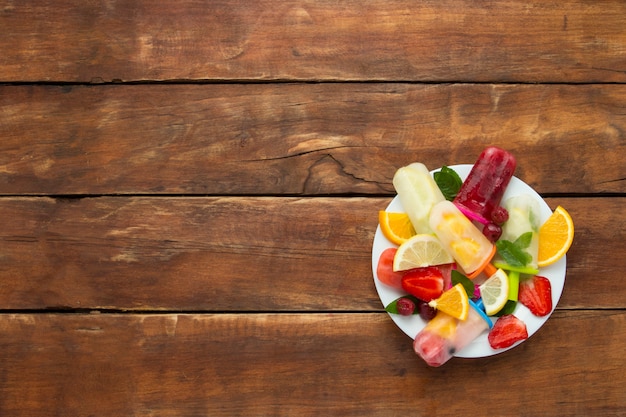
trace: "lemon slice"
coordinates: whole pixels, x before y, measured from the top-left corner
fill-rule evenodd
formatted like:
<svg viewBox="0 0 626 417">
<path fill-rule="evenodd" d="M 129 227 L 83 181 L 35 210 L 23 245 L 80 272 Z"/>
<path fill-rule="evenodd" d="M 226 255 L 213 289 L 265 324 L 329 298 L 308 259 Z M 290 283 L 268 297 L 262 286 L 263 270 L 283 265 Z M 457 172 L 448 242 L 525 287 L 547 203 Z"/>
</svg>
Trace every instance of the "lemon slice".
<svg viewBox="0 0 626 417">
<path fill-rule="evenodd" d="M 393 267 L 393 271 L 403 271 L 415 268 L 446 264 L 454 262 L 453 258 L 445 249 L 437 238 L 431 235 L 425 234 L 417 234 L 406 241 L 399 246 L 394 258 Z"/>
<path fill-rule="evenodd" d="M 574 233 L 574 226 L 572 218 L 566 210 L 559 205 L 552 214 L 540 228 L 539 233 L 538 266 L 543 267 L 553 264 L 563 257 L 569 249 L 573 241 Z"/>
<path fill-rule="evenodd" d="M 383 235 L 392 242 L 398 245 L 400 245 L 416 234 L 416 232 L 409 218 L 408 214 L 404 213 L 388 212 L 380 209 L 379 214 L 379 222 Z"/>
<path fill-rule="evenodd" d="M 429 306 L 434 308 L 460 320 L 466 320 L 469 314 L 469 298 L 462 284 L 459 283 L 443 293 L 440 297 L 429 302 Z"/>
<path fill-rule="evenodd" d="M 509 288 L 509 282 L 507 274 L 502 269 L 498 269 L 492 276 L 479 286 L 481 297 L 485 308 L 485 312 L 488 316 L 492 316 L 498 313 L 504 306 L 508 300 Z"/>
</svg>

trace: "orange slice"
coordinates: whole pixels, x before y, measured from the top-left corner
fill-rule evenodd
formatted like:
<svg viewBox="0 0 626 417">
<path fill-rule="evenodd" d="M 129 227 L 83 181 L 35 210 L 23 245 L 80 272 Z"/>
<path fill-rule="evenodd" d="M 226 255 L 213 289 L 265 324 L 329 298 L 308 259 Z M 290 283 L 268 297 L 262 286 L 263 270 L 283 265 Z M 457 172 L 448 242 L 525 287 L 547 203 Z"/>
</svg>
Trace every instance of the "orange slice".
<svg viewBox="0 0 626 417">
<path fill-rule="evenodd" d="M 389 212 L 381 210 L 379 213 L 379 222 L 383 235 L 392 242 L 398 245 L 400 245 L 416 234 L 416 232 L 407 214 L 403 213 Z"/>
<path fill-rule="evenodd" d="M 572 218 L 566 210 L 559 205 L 553 213 L 540 228 L 539 233 L 538 266 L 543 267 L 553 264 L 563 257 L 569 249 L 573 241 L 574 233 L 574 226 Z"/>
<path fill-rule="evenodd" d="M 462 284 L 459 283 L 443 293 L 440 297 L 429 302 L 430 306 L 436 309 L 460 320 L 466 320 L 469 314 L 469 298 Z"/>
</svg>

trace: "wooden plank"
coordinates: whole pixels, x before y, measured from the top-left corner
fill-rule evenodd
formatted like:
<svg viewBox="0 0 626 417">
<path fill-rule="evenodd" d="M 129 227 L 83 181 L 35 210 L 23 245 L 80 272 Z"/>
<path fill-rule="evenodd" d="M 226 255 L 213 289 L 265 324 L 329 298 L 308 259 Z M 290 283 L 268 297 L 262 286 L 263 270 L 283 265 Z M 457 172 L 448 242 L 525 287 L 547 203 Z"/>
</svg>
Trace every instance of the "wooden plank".
<svg viewBox="0 0 626 417">
<path fill-rule="evenodd" d="M 14 417 L 29 416 L 169 416 L 190 415 L 237 416 L 241 415 L 310 416 L 328 415 L 359 416 L 419 415 L 458 416 L 478 406 L 481 414 L 503 416 L 534 415 L 552 415 L 557 409 L 560 416 L 603 415 L 623 415 L 626 399 L 623 394 L 626 328 L 626 312 L 610 311 L 559 311 L 528 341 L 506 353 L 483 359 L 454 359 L 440 368 L 429 368 L 412 352 L 410 339 L 400 332 L 384 314 L 106 315 L 0 315 L 0 326 L 3 336 L 0 340 L 0 414 Z"/>
<path fill-rule="evenodd" d="M 626 192 L 626 167 L 621 158 L 626 152 L 626 85 L 474 85 L 348 84 L 272 84 L 266 85 L 154 85 L 71 87 L 67 86 L 0 86 L 0 194 L 220 194 L 289 194 L 306 195 L 329 194 L 394 194 L 391 178 L 398 167 L 419 160 L 431 167 L 460 163 L 473 163 L 482 149 L 491 144 L 507 147 L 519 158 L 516 174 L 543 194 Z M 577 169 L 565 169 L 563 160 Z"/>
<path fill-rule="evenodd" d="M 385 208 L 390 198 L 129 198 L 107 197 L 71 200 L 40 198 L 0 198 L 0 219 L 7 219 L 0 230 L 0 274 L 5 278 L 0 289 L 0 307 L 7 309 L 35 309 L 60 308 L 210 311 L 309 311 L 324 310 L 381 311 L 382 307 L 374 287 L 371 269 L 371 249 L 379 210 Z M 569 252 L 566 286 L 559 308 L 624 308 L 625 287 L 615 276 L 616 271 L 626 270 L 626 259 L 618 254 L 626 253 L 624 229 L 615 225 L 624 223 L 624 198 L 558 198 L 547 200 L 553 209 L 559 203 L 569 210 L 577 226 L 574 244 Z"/>
<path fill-rule="evenodd" d="M 58 81 L 97 82 L 149 80 L 365 80 L 389 80 L 515 82 L 626 82 L 626 32 L 622 29 L 626 6 L 622 0 L 591 2 L 575 0 L 556 2 L 505 0 L 485 4 L 460 0 L 430 1 L 397 0 L 345 1 L 272 1 L 224 0 L 205 2 L 185 0 L 153 2 L 141 1 L 114 3 L 98 6 L 78 0 L 47 1 L 7 2 L 0 13 L 0 81 Z"/>
</svg>

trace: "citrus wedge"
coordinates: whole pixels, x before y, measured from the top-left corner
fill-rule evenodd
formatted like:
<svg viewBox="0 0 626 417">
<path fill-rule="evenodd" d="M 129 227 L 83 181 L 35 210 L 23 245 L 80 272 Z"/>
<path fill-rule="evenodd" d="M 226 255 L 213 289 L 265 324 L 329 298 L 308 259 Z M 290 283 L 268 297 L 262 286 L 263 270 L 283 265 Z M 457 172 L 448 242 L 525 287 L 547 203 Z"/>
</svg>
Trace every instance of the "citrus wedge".
<svg viewBox="0 0 626 417">
<path fill-rule="evenodd" d="M 444 248 L 439 240 L 435 236 L 424 234 L 417 234 L 406 241 L 399 246 L 394 258 L 393 271 L 403 271 L 411 269 L 437 265 L 446 264 L 454 262 L 453 258 Z"/>
<path fill-rule="evenodd" d="M 552 214 L 540 228 L 539 233 L 538 266 L 543 267 L 553 264 L 563 257 L 569 249 L 573 241 L 574 233 L 574 226 L 572 218 L 566 210 L 559 205 Z"/>
<path fill-rule="evenodd" d="M 388 212 L 380 209 L 379 214 L 379 222 L 383 235 L 392 242 L 398 245 L 400 245 L 416 234 L 416 232 L 407 214 L 405 213 Z"/>
<path fill-rule="evenodd" d="M 488 316 L 492 316 L 498 313 L 505 305 L 509 297 L 509 280 L 507 274 L 502 269 L 498 269 L 495 273 L 482 284 L 479 287 L 482 300 L 485 308 L 485 312 Z"/>
<path fill-rule="evenodd" d="M 447 314 L 460 320 L 466 320 L 469 314 L 469 298 L 462 284 L 459 283 L 443 293 L 440 297 L 429 302 L 429 306 Z"/>
</svg>

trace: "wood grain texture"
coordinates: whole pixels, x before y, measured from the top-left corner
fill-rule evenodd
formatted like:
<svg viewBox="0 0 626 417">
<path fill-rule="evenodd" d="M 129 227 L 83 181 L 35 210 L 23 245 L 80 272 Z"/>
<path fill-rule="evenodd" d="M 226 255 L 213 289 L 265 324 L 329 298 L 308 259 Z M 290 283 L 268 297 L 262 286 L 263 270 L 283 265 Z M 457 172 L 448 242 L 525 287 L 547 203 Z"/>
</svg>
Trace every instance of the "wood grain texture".
<svg viewBox="0 0 626 417">
<path fill-rule="evenodd" d="M 9 1 L 0 0 L 0 417 L 333 416 L 626 416 L 623 364 L 626 360 L 625 260 L 626 132 L 626 2 L 619 0 L 584 1 L 348 0 Z M 512 351 L 482 359 L 456 359 L 435 370 L 414 355 L 410 342 L 383 310 L 372 279 L 371 250 L 379 210 L 385 208 L 395 193 L 390 180 L 398 167 L 420 160 L 432 168 L 447 164 L 472 163 L 487 144 L 510 149 L 518 159 L 517 175 L 543 195 L 552 209 L 561 204 L 573 217 L 577 233 L 568 255 L 565 287 L 556 311 L 536 335 Z"/>
<path fill-rule="evenodd" d="M 0 198 L 0 218 L 9 219 L 0 230 L 0 273 L 6 278 L 0 289 L 0 305 L 9 309 L 83 308 L 92 309 L 213 311 L 382 311 L 372 278 L 371 251 L 378 210 L 386 208 L 389 198 L 131 198 L 107 197 L 65 201 L 46 198 Z M 566 285 L 560 308 L 623 308 L 626 291 L 614 271 L 626 270 L 626 260 L 617 254 L 626 253 L 624 229 L 615 225 L 624 223 L 623 198 L 558 198 L 546 200 L 553 208 L 560 204 L 569 210 L 577 226 L 575 241 L 569 253 Z M 603 282 L 589 290 L 590 282 Z M 596 214 L 613 213 L 613 217 Z"/>
<path fill-rule="evenodd" d="M 415 2 L 411 0 L 324 1 L 255 1 L 241 0 L 154 2 L 144 0 L 130 2 L 65 0 L 52 2 L 39 0 L 26 2 L 4 1 L 0 12 L 0 81 L 53 81 L 96 82 L 154 80 L 359 80 L 529 82 L 626 82 L 626 33 L 623 29 L 626 4 L 620 0 L 587 1 L 573 0 L 554 2 L 508 0 L 480 2 L 457 0 Z"/>
<path fill-rule="evenodd" d="M 26 195 L 83 194 L 188 194 L 244 195 L 395 194 L 391 181 L 396 168 L 418 160 L 433 168 L 456 163 L 473 163 L 486 145 L 501 145 L 515 154 L 518 160 L 516 175 L 542 193 L 625 193 L 626 165 L 622 162 L 626 149 L 626 85 L 510 85 L 311 84 L 221 85 L 39 86 L 0 86 L 0 194 Z"/>
<path fill-rule="evenodd" d="M 516 416 L 541 416 L 556 413 L 560 416 L 600 415 L 623 416 L 626 404 L 623 394 L 626 326 L 626 314 L 621 310 L 556 312 L 540 331 L 520 346 L 500 355 L 479 359 L 454 359 L 438 369 L 428 367 L 412 352 L 411 339 L 401 333 L 384 313 L 366 314 L 79 315 L 1 315 L 0 324 L 3 336 L 0 342 L 0 414 L 14 417 L 116 415 L 138 416 L 310 416 L 328 415 L 357 416 L 421 415 L 458 416 L 479 405 L 481 415 Z M 457 391 L 453 402 L 451 398 L 453 388 Z"/>
</svg>

